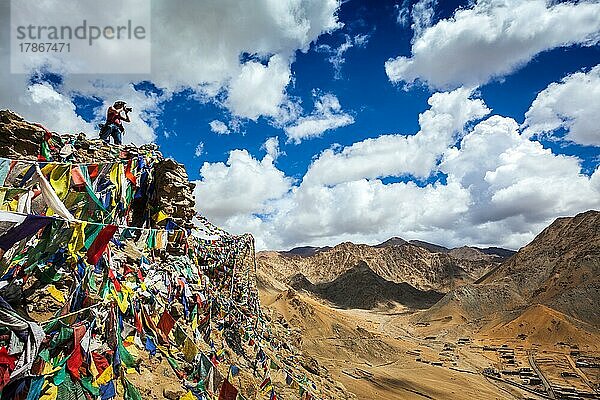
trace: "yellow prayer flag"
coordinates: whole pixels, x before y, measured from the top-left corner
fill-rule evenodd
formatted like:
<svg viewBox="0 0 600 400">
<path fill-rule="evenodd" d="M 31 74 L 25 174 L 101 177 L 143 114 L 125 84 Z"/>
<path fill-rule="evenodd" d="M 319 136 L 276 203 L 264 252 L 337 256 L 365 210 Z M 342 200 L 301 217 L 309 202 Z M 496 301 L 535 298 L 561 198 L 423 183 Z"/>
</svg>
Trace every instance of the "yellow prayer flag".
<svg viewBox="0 0 600 400">
<path fill-rule="evenodd" d="M 188 391 L 186 394 L 180 397 L 180 400 L 196 400 L 196 398 L 192 393 L 191 391 Z"/>
<path fill-rule="evenodd" d="M 42 169 L 41 167 L 41 172 L 45 175 L 47 175 L 53 171 L 58 165 L 59 164 L 51 163 L 47 163 Z"/>
<path fill-rule="evenodd" d="M 49 177 L 49 181 L 52 187 L 56 193 L 60 200 L 64 200 L 67 195 L 69 191 L 71 176 L 70 170 L 71 166 L 69 165 L 60 165 L 53 169 Z"/>
<path fill-rule="evenodd" d="M 53 383 L 48 383 L 49 387 L 39 399 L 40 400 L 55 400 L 57 399 L 58 391 L 58 387 L 52 384 Z"/>
<path fill-rule="evenodd" d="M 160 210 L 159 212 L 154 215 L 155 220 L 157 223 L 160 222 L 169 217 L 163 210 Z"/>
<path fill-rule="evenodd" d="M 120 309 L 122 313 L 126 313 L 129 306 L 128 296 L 128 292 L 127 291 L 123 291 L 123 295 L 121 299 L 121 296 L 113 289 L 111 289 L 111 292 L 117 303 L 119 308 Z M 126 286 L 122 285 L 121 287 L 122 289 Z"/>
<path fill-rule="evenodd" d="M 99 370 L 98 372 L 96 365 L 92 358 L 92 362 L 90 362 L 90 372 L 92 373 L 92 377 L 94 378 L 98 378 L 99 374 Z M 95 382 L 91 383 L 94 385 Z"/>
<path fill-rule="evenodd" d="M 87 222 L 77 222 L 73 224 L 73 231 L 72 236 L 68 244 L 68 250 L 70 255 L 74 255 L 76 253 L 85 246 L 85 232 L 84 230 L 87 225 Z"/>
<path fill-rule="evenodd" d="M 193 361 L 197 354 L 198 350 L 192 340 L 187 337 L 186 337 L 184 341 L 182 351 L 186 360 L 187 361 L 191 363 Z"/>
<path fill-rule="evenodd" d="M 112 380 L 114 376 L 112 365 L 109 365 L 98 378 L 94 381 L 94 386 L 100 386 L 105 384 Z"/>
<path fill-rule="evenodd" d="M 50 295 L 56 300 L 62 304 L 64 304 L 66 299 L 65 298 L 62 292 L 57 289 L 52 283 L 51 285 L 47 286 L 47 290 Z"/>
<path fill-rule="evenodd" d="M 44 367 L 42 371 L 42 375 L 51 375 L 60 370 L 62 368 L 59 366 L 55 367 L 54 368 L 52 364 L 48 362 L 44 362 Z"/>
</svg>

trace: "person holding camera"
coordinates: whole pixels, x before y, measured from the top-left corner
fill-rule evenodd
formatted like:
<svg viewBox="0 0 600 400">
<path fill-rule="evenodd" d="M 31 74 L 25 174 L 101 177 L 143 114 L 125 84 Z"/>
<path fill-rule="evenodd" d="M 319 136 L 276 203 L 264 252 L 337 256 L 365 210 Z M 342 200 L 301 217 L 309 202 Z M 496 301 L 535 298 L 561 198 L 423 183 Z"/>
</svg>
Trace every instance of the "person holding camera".
<svg viewBox="0 0 600 400">
<path fill-rule="evenodd" d="M 100 131 L 100 138 L 109 144 L 111 135 L 116 145 L 122 144 L 122 136 L 124 133 L 124 128 L 122 122 L 131 122 L 128 114 L 132 111 L 132 108 L 127 106 L 124 101 L 116 101 L 113 105 L 108 108 L 106 121 Z"/>
</svg>

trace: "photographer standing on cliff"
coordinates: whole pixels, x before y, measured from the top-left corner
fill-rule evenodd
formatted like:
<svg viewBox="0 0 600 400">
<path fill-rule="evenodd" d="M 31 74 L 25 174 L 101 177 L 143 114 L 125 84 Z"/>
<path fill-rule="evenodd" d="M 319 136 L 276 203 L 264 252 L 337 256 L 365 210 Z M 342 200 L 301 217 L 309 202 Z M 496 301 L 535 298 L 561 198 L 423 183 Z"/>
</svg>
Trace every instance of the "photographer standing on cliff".
<svg viewBox="0 0 600 400">
<path fill-rule="evenodd" d="M 122 136 L 124 133 L 124 128 L 121 122 L 131 122 L 128 113 L 132 111 L 132 107 L 128 107 L 124 101 L 116 101 L 113 105 L 108 108 L 106 120 L 105 124 L 101 128 L 99 137 L 107 143 L 110 143 L 110 137 L 112 136 L 114 143 L 118 145 L 122 144 Z"/>
</svg>

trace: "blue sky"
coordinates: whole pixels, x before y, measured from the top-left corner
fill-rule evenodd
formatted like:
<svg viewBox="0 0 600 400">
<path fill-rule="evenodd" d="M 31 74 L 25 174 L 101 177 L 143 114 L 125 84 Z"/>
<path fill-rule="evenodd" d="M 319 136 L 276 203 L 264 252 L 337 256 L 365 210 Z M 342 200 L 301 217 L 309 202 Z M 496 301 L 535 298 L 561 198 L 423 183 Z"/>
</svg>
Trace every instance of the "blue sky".
<svg viewBox="0 0 600 400">
<path fill-rule="evenodd" d="M 286 143 L 284 133 L 264 119 L 246 122 L 240 132 L 225 136 L 212 133 L 208 123 L 214 119 L 225 120 L 231 117 L 227 112 L 212 104 L 201 104 L 183 95 L 164 105 L 164 112 L 159 125 L 157 142 L 166 154 L 185 164 L 192 179 L 198 179 L 202 162 L 225 161 L 230 150 L 242 148 L 259 157 L 265 151 L 260 148 L 268 137 L 279 136 L 281 149 L 287 154 L 278 159 L 277 166 L 288 175 L 301 179 L 315 155 L 334 144 L 346 146 L 363 139 L 389 133 L 415 134 L 418 129 L 418 114 L 427 108 L 427 100 L 432 92 L 423 86 L 417 86 L 407 91 L 390 83 L 384 68 L 385 61 L 398 55 L 409 55 L 412 28 L 397 24 L 397 1 L 380 1 L 375 9 L 369 2 L 350 0 L 340 7 L 339 18 L 345 25 L 342 29 L 320 36 L 307 53 L 298 52 L 292 67 L 294 82 L 287 92 L 301 99 L 304 110 L 309 113 L 312 108 L 312 92 L 315 88 L 335 94 L 346 111 L 351 112 L 355 119 L 354 124 L 329 131 L 321 137 L 304 141 L 300 144 Z M 594 66 L 600 62 L 600 47 L 569 46 L 552 50 L 539 54 L 529 64 L 501 80 L 480 87 L 481 96 L 495 113 L 512 117 L 520 123 L 538 93 L 548 85 L 574 72 Z M 318 50 L 321 45 L 338 47 L 345 42 L 345 35 L 369 35 L 368 42 L 364 47 L 352 47 L 345 55 L 339 79 L 334 79 L 335 70 L 328 60 L 329 54 Z M 600 154 L 600 148 L 585 146 L 559 146 L 544 140 L 544 145 L 566 154 L 576 155 L 583 159 L 586 170 L 591 174 Z M 435 9 L 435 19 L 449 17 L 458 6 L 466 6 L 468 2 L 443 1 Z M 204 151 L 201 157 L 195 157 L 194 150 L 200 140 L 204 143 Z"/>
<path fill-rule="evenodd" d="M 20 102 L 4 97 L 5 105 L 61 130 L 90 129 L 101 119 L 105 106 L 119 96 L 132 104 L 137 112 L 125 138 L 137 143 L 156 141 L 165 155 L 184 163 L 192 180 L 197 180 L 197 209 L 233 233 L 252 232 L 261 248 L 285 248 L 303 244 L 330 245 L 345 240 L 375 243 L 394 235 L 452 245 L 499 245 L 518 249 L 556 217 L 600 207 L 600 132 L 593 126 L 599 121 L 600 65 L 600 4 L 591 1 L 563 2 L 496 0 L 489 2 L 461 1 L 329 1 L 282 2 L 279 9 L 259 0 L 238 6 L 224 2 L 209 2 L 185 6 L 159 1 L 153 3 L 152 74 L 80 77 L 44 67 L 43 73 L 33 71 L 22 86 L 12 82 L 9 92 L 30 94 Z M 206 15 L 222 17 L 217 25 L 202 24 Z M 228 133 L 216 134 L 209 124 L 216 120 Z M 163 22 L 180 18 L 180 31 Z M 163 37 L 182 39 L 164 44 Z"/>
</svg>

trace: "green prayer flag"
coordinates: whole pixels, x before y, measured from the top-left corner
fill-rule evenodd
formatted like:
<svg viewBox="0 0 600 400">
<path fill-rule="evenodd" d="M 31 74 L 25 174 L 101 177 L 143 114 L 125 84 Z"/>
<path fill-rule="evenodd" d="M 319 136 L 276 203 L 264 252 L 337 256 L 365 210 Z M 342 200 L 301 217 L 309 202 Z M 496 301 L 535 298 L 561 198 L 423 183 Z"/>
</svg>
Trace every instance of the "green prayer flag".
<svg viewBox="0 0 600 400">
<path fill-rule="evenodd" d="M 57 398 L 61 400 L 76 400 L 85 399 L 85 393 L 82 386 L 77 382 L 72 381 L 72 380 L 68 374 L 65 374 L 65 378 L 63 382 L 58 386 L 58 393 Z"/>
<path fill-rule="evenodd" d="M 168 362 L 174 370 L 178 370 L 180 369 L 179 365 L 175 359 L 171 357 L 168 356 L 166 357 Z"/>
<path fill-rule="evenodd" d="M 54 376 L 53 381 L 54 385 L 59 386 L 64 382 L 67 376 L 66 368 L 64 365 Z"/>
<path fill-rule="evenodd" d="M 102 225 L 90 224 L 89 223 L 85 230 L 85 248 L 88 249 L 92 244 L 102 229 L 103 227 Z"/>
<path fill-rule="evenodd" d="M 118 349 L 121 361 L 129 368 L 135 367 L 136 363 L 136 361 L 134 357 L 129 353 L 122 343 L 122 339 L 120 339 L 120 335 L 119 334 L 118 345 Z"/>
<path fill-rule="evenodd" d="M 46 362 L 50 362 L 50 359 L 49 350 L 46 348 L 39 352 L 39 357 Z"/>
<path fill-rule="evenodd" d="M 93 378 L 89 376 L 87 377 L 82 377 L 81 380 L 82 385 L 91 395 L 96 397 L 100 395 L 100 392 L 98 387 L 92 385 L 92 382 Z"/>
<path fill-rule="evenodd" d="M 187 337 L 186 333 L 185 332 L 181 327 L 179 324 L 176 324 L 174 329 L 173 332 L 175 342 L 178 347 L 182 345 Z"/>
<path fill-rule="evenodd" d="M 49 144 L 45 141 L 44 141 L 41 143 L 40 150 L 41 157 L 42 155 L 46 161 L 52 161 L 52 156 L 51 156 Z"/>
<path fill-rule="evenodd" d="M 125 378 L 125 388 L 124 399 L 127 400 L 143 400 L 141 395 L 137 388 L 132 384 Z"/>
<path fill-rule="evenodd" d="M 155 237 L 156 239 L 156 230 L 152 229 L 151 229 L 147 239 L 146 244 L 148 249 L 154 249 L 156 242 Z"/>
</svg>

